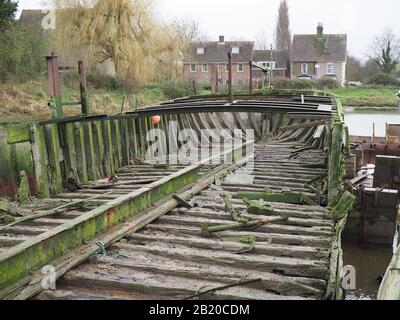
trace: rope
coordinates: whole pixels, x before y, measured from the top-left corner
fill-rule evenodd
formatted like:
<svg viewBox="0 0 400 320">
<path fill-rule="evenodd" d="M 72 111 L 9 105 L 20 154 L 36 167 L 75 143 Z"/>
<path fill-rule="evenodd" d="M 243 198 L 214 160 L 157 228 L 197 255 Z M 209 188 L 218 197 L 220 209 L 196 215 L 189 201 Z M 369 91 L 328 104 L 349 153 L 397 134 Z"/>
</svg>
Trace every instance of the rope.
<svg viewBox="0 0 400 320">
<path fill-rule="evenodd" d="M 118 253 L 114 255 L 110 256 L 107 253 L 104 243 L 100 241 L 99 241 L 95 243 L 100 249 L 101 251 L 102 252 L 96 255 L 95 255 L 97 260 L 103 257 L 105 257 L 109 258 L 113 260 L 115 260 L 121 257 L 129 258 L 128 255 L 122 253 Z"/>
</svg>

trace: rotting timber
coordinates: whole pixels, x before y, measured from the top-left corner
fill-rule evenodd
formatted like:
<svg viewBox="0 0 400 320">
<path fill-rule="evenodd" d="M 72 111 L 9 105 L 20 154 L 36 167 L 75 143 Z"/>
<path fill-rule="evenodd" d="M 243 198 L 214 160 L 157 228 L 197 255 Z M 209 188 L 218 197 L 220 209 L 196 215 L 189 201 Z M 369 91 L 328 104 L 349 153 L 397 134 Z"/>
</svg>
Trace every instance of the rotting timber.
<svg viewBox="0 0 400 320">
<path fill-rule="evenodd" d="M 120 115 L 68 118 L 8 127 L 8 141 L 12 146 L 29 143 L 32 156 L 30 165 L 33 173 L 19 186 L 29 183 L 30 196 L 39 198 L 19 205 L 15 212 L 22 215 L 39 214 L 43 217 L 0 228 L 0 294 L 2 298 L 25 299 L 35 297 L 39 299 L 125 298 L 129 299 L 156 298 L 309 299 L 339 299 L 343 296 L 340 288 L 342 259 L 340 236 L 351 204 L 341 190 L 344 167 L 343 157 L 348 148 L 340 101 L 334 97 L 313 93 L 277 92 L 269 95 L 261 94 L 236 96 L 232 103 L 225 96 L 194 97 L 178 100 Z M 162 116 L 158 128 L 168 132 L 168 138 L 176 141 L 175 133 L 168 131 L 170 121 L 176 121 L 179 130 L 191 128 L 201 136 L 203 128 L 224 131 L 254 129 L 255 141 L 246 142 L 214 157 L 231 157 L 232 163 L 215 165 L 207 161 L 195 161 L 191 164 L 158 166 L 143 160 L 149 145 L 145 138 L 154 125 L 150 118 L 155 115 Z M 52 264 L 57 270 L 57 291 L 41 291 L 41 267 Z M 243 223 L 243 229 L 230 229 L 235 222 L 233 212 L 250 222 L 263 221 L 252 228 Z M 93 188 L 94 182 L 117 175 L 118 182 L 101 189 Z M 229 226 L 224 230 L 202 237 L 202 227 Z M 254 143 L 254 156 L 243 156 L 243 150 Z M 250 184 L 236 180 L 238 176 L 252 177 Z M 254 160 L 254 170 L 247 170 L 246 163 Z M 252 194 L 254 199 L 242 199 L 241 193 Z M 75 189 L 67 183 L 72 180 L 82 187 Z"/>
</svg>

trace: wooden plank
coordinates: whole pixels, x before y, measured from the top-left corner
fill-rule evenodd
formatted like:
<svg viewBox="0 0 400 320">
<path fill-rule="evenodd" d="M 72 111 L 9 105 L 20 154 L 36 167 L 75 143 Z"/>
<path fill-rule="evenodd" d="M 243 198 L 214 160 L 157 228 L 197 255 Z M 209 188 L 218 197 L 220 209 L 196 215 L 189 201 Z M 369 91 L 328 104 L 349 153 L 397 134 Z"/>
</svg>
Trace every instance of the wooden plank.
<svg viewBox="0 0 400 320">
<path fill-rule="evenodd" d="M 7 143 L 10 144 L 14 144 L 23 142 L 27 142 L 31 140 L 31 129 L 30 125 L 29 125 L 23 124 L 25 125 L 8 125 L 7 128 Z"/>
<path fill-rule="evenodd" d="M 323 237 L 292 235 L 270 233 L 268 234 L 261 232 L 256 232 L 254 231 L 250 234 L 255 237 L 257 241 L 265 241 L 269 238 L 272 238 L 273 244 L 291 245 L 298 246 L 304 246 L 324 248 L 330 248 L 331 239 Z M 178 224 L 167 224 L 165 223 L 161 224 L 153 223 L 153 224 L 146 226 L 146 230 L 153 232 L 153 231 L 166 232 L 179 235 L 186 235 L 199 236 L 200 232 L 198 227 L 187 226 L 183 226 Z M 246 231 L 238 231 L 225 231 L 218 233 L 218 236 L 225 237 L 233 237 L 248 236 L 250 232 Z"/>
<path fill-rule="evenodd" d="M 116 230 L 110 230 L 103 235 L 95 237 L 90 243 L 83 248 L 79 248 L 72 251 L 64 257 L 58 259 L 52 263 L 57 269 L 57 277 L 60 277 L 70 269 L 83 261 L 90 256 L 99 251 L 99 247 L 95 244 L 100 241 L 106 245 L 119 240 L 128 233 L 138 231 L 152 221 L 163 215 L 178 205 L 178 201 L 170 199 L 165 202 L 160 204 L 152 210 L 144 211 L 140 214 L 132 218 L 122 226 Z M 190 189 L 178 195 L 183 199 L 188 199 L 210 185 L 215 179 L 214 174 L 223 176 L 235 168 L 244 164 L 249 159 L 243 159 L 232 165 L 227 167 L 223 167 L 213 173 L 213 175 L 204 177 Z M 41 283 L 43 276 L 39 271 L 35 277 L 31 285 L 24 290 L 18 295 L 17 299 L 25 299 L 29 298 L 43 290 Z M 26 284 L 31 281 L 31 276 L 26 276 L 14 284 L 0 291 L 0 298 L 10 294 L 16 290 L 20 290 Z"/>
<path fill-rule="evenodd" d="M 210 263 L 218 261 L 223 265 L 233 265 L 250 270 L 255 270 L 271 272 L 278 272 L 290 276 L 302 276 L 320 279 L 326 279 L 328 270 L 326 264 L 319 261 L 291 258 L 286 258 L 244 254 L 240 255 L 224 252 L 218 252 L 210 250 L 199 249 L 195 250 L 180 248 L 167 248 L 163 246 L 146 244 L 146 246 L 136 245 L 128 243 L 117 243 L 113 247 L 123 250 L 128 250 L 152 253 L 161 256 L 178 259 L 184 261 L 194 261 Z"/>
<path fill-rule="evenodd" d="M 330 256 L 328 250 L 321 250 L 320 248 L 300 246 L 296 246 L 272 244 L 266 241 L 264 242 L 256 242 L 253 249 L 249 250 L 249 244 L 235 242 L 229 238 L 223 239 L 217 238 L 213 239 L 194 237 L 184 237 L 171 234 L 161 233 L 146 234 L 138 233 L 133 233 L 126 237 L 130 243 L 139 244 L 164 243 L 187 247 L 195 250 L 196 248 L 236 253 L 243 252 L 247 250 L 252 254 L 257 254 L 275 256 L 294 258 L 312 259 L 317 260 L 326 259 Z"/>
<path fill-rule="evenodd" d="M 278 130 L 283 131 L 288 131 L 301 129 L 305 128 L 309 128 L 316 127 L 326 124 L 326 122 L 325 120 L 321 120 L 321 121 L 308 122 L 296 125 L 294 125 L 282 127 Z"/>
<path fill-rule="evenodd" d="M 134 278 L 132 280 L 125 278 L 123 279 L 121 275 L 116 274 L 104 275 L 100 276 L 93 273 L 83 272 L 76 272 L 70 273 L 64 278 L 63 282 L 68 286 L 82 286 L 111 291 L 127 292 L 137 294 L 143 293 L 147 294 L 156 292 L 163 296 L 168 296 L 177 299 L 182 299 L 194 294 L 206 286 L 216 287 L 220 287 L 224 284 L 220 282 L 202 281 L 185 278 L 185 281 L 179 277 L 159 275 L 156 277 L 150 278 L 148 273 L 136 271 Z M 209 299 L 211 296 L 215 299 L 238 300 L 246 299 L 257 300 L 304 300 L 300 297 L 285 296 L 269 293 L 264 290 L 237 286 L 236 287 L 214 292 L 212 295 L 208 295 Z"/>
</svg>

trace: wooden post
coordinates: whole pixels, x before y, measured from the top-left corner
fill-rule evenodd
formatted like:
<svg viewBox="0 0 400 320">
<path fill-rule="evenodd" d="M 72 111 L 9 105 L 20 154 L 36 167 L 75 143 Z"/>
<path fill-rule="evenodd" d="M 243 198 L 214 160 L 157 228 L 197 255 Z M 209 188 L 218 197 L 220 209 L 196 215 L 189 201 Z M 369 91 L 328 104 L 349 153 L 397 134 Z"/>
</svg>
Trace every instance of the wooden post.
<svg viewBox="0 0 400 320">
<path fill-rule="evenodd" d="M 83 115 L 88 115 L 89 113 L 89 103 L 87 95 L 87 90 L 86 92 L 87 86 L 86 77 L 84 65 L 83 61 L 78 61 L 78 68 L 80 83 L 80 89 L 81 107 L 81 111 Z"/>
<path fill-rule="evenodd" d="M 46 60 L 48 73 L 48 79 L 50 98 L 49 106 L 50 106 L 53 119 L 54 118 L 62 118 L 63 116 L 62 104 L 61 89 L 58 57 L 53 54 L 50 56 L 46 56 Z"/>
<path fill-rule="evenodd" d="M 373 123 L 373 132 L 371 142 L 374 143 L 375 141 L 375 123 Z"/>
<path fill-rule="evenodd" d="M 253 93 L 253 74 L 252 61 L 250 61 L 249 64 L 249 95 L 252 95 Z"/>
<path fill-rule="evenodd" d="M 34 165 L 36 182 L 38 193 L 39 198 L 46 198 L 50 196 L 49 182 L 48 177 L 48 159 L 46 147 L 44 127 L 36 124 L 31 125 L 31 134 L 32 156 Z"/>
<path fill-rule="evenodd" d="M 228 68 L 229 86 L 229 102 L 232 103 L 233 103 L 233 98 L 232 85 L 232 54 L 230 53 L 228 53 Z"/>
</svg>

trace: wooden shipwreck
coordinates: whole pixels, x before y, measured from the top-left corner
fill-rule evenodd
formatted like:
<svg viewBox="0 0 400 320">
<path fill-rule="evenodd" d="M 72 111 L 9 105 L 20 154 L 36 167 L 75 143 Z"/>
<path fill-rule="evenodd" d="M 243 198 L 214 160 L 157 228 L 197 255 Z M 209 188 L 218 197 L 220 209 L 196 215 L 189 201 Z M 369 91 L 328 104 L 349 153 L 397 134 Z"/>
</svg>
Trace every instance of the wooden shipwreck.
<svg viewBox="0 0 400 320">
<path fill-rule="evenodd" d="M 0 297 L 4 299 L 80 299 L 84 298 L 159 299 L 211 298 L 216 299 L 342 299 L 341 279 L 342 263 L 341 234 L 354 198 L 341 187 L 344 174 L 344 156 L 348 151 L 348 136 L 339 99 L 322 93 L 277 91 L 259 94 L 235 96 L 233 103 L 225 96 L 200 96 L 176 100 L 156 106 L 116 115 L 86 116 L 13 125 L 7 127 L 7 145 L 0 146 L 5 159 L 2 163 L 0 186 L 1 193 L 19 201 L 19 206 L 4 201 L 0 211 L 4 218 L 0 226 Z M 175 121 L 179 130 L 191 129 L 200 136 L 205 128 L 227 133 L 237 130 L 243 133 L 243 141 L 222 152 L 184 164 L 158 164 L 154 161 L 144 161 L 150 142 L 145 141 L 147 133 L 155 128 L 152 118 L 159 115 L 162 121 L 155 127 L 166 132 L 166 153 L 170 154 L 170 139 L 179 144 L 175 133 L 170 131 L 170 122 Z M 43 290 L 42 267 L 50 265 L 56 269 L 57 290 Z M 232 160 L 218 165 L 211 161 L 220 158 Z M 254 132 L 254 139 L 245 139 L 248 128 Z M 245 153 L 252 146 L 254 153 Z"/>
</svg>

